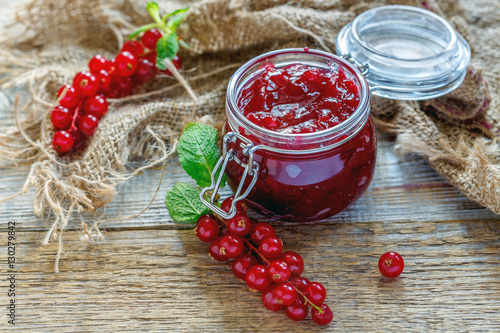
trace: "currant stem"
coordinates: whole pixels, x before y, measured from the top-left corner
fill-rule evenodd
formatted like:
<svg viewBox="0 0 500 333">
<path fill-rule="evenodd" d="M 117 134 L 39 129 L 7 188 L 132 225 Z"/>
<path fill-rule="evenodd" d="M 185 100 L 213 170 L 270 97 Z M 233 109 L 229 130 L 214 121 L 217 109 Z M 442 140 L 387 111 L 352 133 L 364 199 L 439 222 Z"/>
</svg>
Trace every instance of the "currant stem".
<svg viewBox="0 0 500 333">
<path fill-rule="evenodd" d="M 293 282 L 291 282 L 292 285 L 298 294 L 299 293 L 308 303 L 322 314 L 323 314 L 323 312 L 321 308 L 311 302 L 299 289 L 295 286 Z"/>
<path fill-rule="evenodd" d="M 76 130 L 76 120 L 78 116 L 79 112 L 83 102 L 83 100 L 80 100 L 75 110 L 72 121 L 71 125 L 70 130 Z"/>
<path fill-rule="evenodd" d="M 270 264 L 269 260 L 259 252 L 257 248 L 246 239 L 244 238 L 241 239 L 255 252 L 261 257 L 264 262 L 268 265 Z"/>
</svg>

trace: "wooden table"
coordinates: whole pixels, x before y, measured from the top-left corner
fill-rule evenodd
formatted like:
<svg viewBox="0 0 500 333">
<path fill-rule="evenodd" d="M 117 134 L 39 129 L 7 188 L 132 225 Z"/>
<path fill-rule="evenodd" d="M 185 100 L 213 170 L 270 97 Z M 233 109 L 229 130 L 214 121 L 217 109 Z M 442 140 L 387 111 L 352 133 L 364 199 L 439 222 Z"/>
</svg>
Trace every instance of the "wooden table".
<svg viewBox="0 0 500 333">
<path fill-rule="evenodd" d="M 278 235 L 282 238 L 286 249 L 300 252 L 306 263 L 304 276 L 323 283 L 327 290 L 327 302 L 335 313 L 334 321 L 326 328 L 318 327 L 310 319 L 299 323 L 292 322 L 282 313 L 272 313 L 262 306 L 259 293 L 253 293 L 233 276 L 229 265 L 215 262 L 208 257 L 207 246 L 194 237 L 192 225 L 181 225 L 172 221 L 163 203 L 164 194 L 178 181 L 185 181 L 186 177 L 175 158 L 168 165 L 159 194 L 149 209 L 138 218 L 118 222 L 112 218 L 134 215 L 147 205 L 158 183 L 160 170 L 151 170 L 121 186 L 118 195 L 101 217 L 105 238 L 96 245 L 83 244 L 80 240 L 82 218 L 92 220 L 91 215 L 75 216 L 66 234 L 59 275 L 53 273 L 57 243 L 41 248 L 40 241 L 50 222 L 33 216 L 32 193 L 0 205 L 0 233 L 2 276 L 0 291 L 0 331 L 46 332 L 199 331 L 280 332 L 303 331 L 441 331 L 500 330 L 500 218 L 462 195 L 418 157 L 398 159 L 392 151 L 393 138 L 378 132 L 378 157 L 376 173 L 370 188 L 355 205 L 335 217 L 315 223 L 303 224 L 273 222 Z M 9 221 L 16 221 L 16 327 L 7 324 L 7 226 Z M 383 279 L 376 268 L 379 255 L 392 249 L 403 255 L 407 267 L 399 279 Z M 22 187 L 28 166 L 0 170 L 0 197 L 7 196 Z M 11 97 L 0 93 L 0 124 L 12 124 Z M 10 1 L 1 0 L 0 7 Z"/>
</svg>

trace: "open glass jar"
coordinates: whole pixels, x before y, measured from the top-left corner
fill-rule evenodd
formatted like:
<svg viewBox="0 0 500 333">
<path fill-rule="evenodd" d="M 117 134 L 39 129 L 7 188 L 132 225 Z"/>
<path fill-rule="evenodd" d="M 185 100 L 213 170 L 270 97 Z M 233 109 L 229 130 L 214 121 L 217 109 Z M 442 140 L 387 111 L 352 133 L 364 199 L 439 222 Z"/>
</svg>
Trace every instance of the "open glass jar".
<svg viewBox="0 0 500 333">
<path fill-rule="evenodd" d="M 429 11 L 407 6 L 386 6 L 370 10 L 362 14 L 340 32 L 337 41 L 338 56 L 323 51 L 304 49 L 287 49 L 270 52 L 254 58 L 238 69 L 229 82 L 226 98 L 226 122 L 224 127 L 223 154 L 213 173 L 211 186 L 202 190 L 200 197 L 203 203 L 222 217 L 231 218 L 236 212 L 236 203 L 242 200 L 250 207 L 268 216 L 289 221 L 310 221 L 322 219 L 338 213 L 356 201 L 368 187 L 373 176 L 376 157 L 376 136 L 370 116 L 370 93 L 387 98 L 409 100 L 432 98 L 443 95 L 454 89 L 463 81 L 470 58 L 470 51 L 466 42 L 446 21 Z M 341 123 L 330 128 L 316 132 L 291 134 L 269 130 L 250 121 L 238 107 L 238 99 L 242 91 L 261 75 L 268 63 L 279 69 L 293 64 L 333 71 L 343 71 L 355 84 L 359 97 L 359 104 L 353 113 Z M 215 205 L 215 200 L 222 178 L 222 169 L 226 172 L 229 184 L 236 193 L 230 212 L 225 212 Z M 206 192 L 212 193 L 209 201 L 205 197 Z"/>
</svg>

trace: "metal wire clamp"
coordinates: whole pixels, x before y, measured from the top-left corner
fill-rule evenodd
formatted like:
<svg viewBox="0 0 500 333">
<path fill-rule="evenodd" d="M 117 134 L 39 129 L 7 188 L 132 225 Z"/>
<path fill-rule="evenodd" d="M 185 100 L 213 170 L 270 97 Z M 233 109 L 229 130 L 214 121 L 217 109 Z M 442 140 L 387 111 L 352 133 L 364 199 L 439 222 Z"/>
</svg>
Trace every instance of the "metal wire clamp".
<svg viewBox="0 0 500 333">
<path fill-rule="evenodd" d="M 202 189 L 200 193 L 200 199 L 202 203 L 222 218 L 229 219 L 233 217 L 236 213 L 236 204 L 240 201 L 247 197 L 257 181 L 258 176 L 259 164 L 253 160 L 253 153 L 260 148 L 254 145 L 250 140 L 236 132 L 228 132 L 223 139 L 223 151 L 222 155 L 215 166 L 211 176 L 211 186 Z M 224 174 L 228 162 L 233 160 L 244 169 L 243 174 L 231 205 L 229 212 L 225 212 L 219 207 L 215 203 L 217 196 Z M 228 150 L 228 145 L 237 141 L 238 138 L 242 143 L 240 145 L 243 155 L 248 157 L 247 163 L 243 163 L 236 155 L 237 151 L 233 148 Z M 253 177 L 248 187 L 243 192 L 243 186 L 248 175 Z M 207 201 L 206 194 L 211 191 L 210 199 Z"/>
</svg>

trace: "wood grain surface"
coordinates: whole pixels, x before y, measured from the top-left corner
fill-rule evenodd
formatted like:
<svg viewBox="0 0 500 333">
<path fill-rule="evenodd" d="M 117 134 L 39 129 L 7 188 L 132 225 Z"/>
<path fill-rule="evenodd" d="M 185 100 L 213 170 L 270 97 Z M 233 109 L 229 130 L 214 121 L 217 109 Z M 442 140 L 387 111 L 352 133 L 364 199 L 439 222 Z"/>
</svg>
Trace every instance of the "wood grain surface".
<svg viewBox="0 0 500 333">
<path fill-rule="evenodd" d="M 333 322 L 327 327 L 318 327 L 310 318 L 300 323 L 291 322 L 283 313 L 273 313 L 263 307 L 259 293 L 251 293 L 243 283 L 233 277 L 230 265 L 218 263 L 209 258 L 206 245 L 196 240 L 191 225 L 181 225 L 173 222 L 164 206 L 163 196 L 176 182 L 188 180 L 175 158 L 168 165 L 161 188 L 151 207 L 138 218 L 121 221 L 117 219 L 136 214 L 148 204 L 158 184 L 160 170 L 150 170 L 121 186 L 113 203 L 97 217 L 87 215 L 75 216 L 66 234 L 60 274 L 53 273 L 57 243 L 41 248 L 40 241 L 50 222 L 34 216 L 32 205 L 33 194 L 29 193 L 0 206 L 0 262 L 3 281 L 0 285 L 0 331 L 43 332 L 331 332 L 374 331 L 378 332 L 475 331 L 500 331 L 500 217 L 483 208 L 461 194 L 418 157 L 397 158 L 392 150 L 393 138 L 378 132 L 378 157 L 375 177 L 369 189 L 355 205 L 335 217 L 309 224 L 272 222 L 287 249 L 299 252 L 306 262 L 305 277 L 325 284 L 328 302 L 335 314 Z M 16 278 L 16 326 L 7 325 L 7 224 L 16 220 Z M 378 257 L 388 250 L 395 250 L 404 256 L 406 267 L 400 278 L 393 280 L 381 278 L 377 268 Z M 0 198 L 20 190 L 29 167 L 22 166 L 9 169 L 0 169 Z M 81 218 L 90 221 L 99 218 L 106 237 L 97 244 L 90 245 L 80 242 Z M 0 91 L 0 125 L 12 124 L 12 94 Z M 8 13 L 6 4 L 14 1 L 0 0 L 0 27 Z"/>
</svg>

